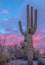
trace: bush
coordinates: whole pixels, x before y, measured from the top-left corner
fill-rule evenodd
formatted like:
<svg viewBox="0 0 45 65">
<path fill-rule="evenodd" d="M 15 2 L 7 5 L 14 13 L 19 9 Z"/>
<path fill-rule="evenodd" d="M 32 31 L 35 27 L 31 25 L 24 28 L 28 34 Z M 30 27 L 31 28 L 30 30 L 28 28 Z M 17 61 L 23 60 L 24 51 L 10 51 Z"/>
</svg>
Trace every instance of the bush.
<svg viewBox="0 0 45 65">
<path fill-rule="evenodd" d="M 1 53 L 0 54 L 0 63 L 4 61 L 5 63 L 10 56 L 8 55 L 10 54 L 7 54 L 3 52 Z"/>
</svg>

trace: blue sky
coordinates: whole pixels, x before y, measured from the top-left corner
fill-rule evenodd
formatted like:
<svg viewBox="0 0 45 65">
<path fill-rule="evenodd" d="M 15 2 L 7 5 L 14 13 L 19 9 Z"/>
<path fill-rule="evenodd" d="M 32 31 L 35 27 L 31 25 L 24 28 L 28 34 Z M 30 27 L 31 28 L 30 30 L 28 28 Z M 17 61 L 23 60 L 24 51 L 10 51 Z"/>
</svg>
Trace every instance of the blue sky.
<svg viewBox="0 0 45 65">
<path fill-rule="evenodd" d="M 15 23 L 12 21 L 16 21 L 17 23 L 18 20 L 18 18 L 21 6 L 22 6 L 25 0 L 19 0 L 21 1 L 17 0 L 0 0 L 0 24 L 1 22 L 0 27 L 0 32 L 4 33 L 3 32 L 5 33 L 5 30 L 4 30 L 6 27 L 10 29 L 11 28 L 13 28 L 14 30 L 14 25 L 10 24 L 11 22 L 10 21 L 11 19 L 13 24 Z M 16 27 L 16 23 L 15 25 L 15 29 L 17 29 Z M 17 20 L 17 21 L 15 20 L 16 18 Z M 4 22 L 4 23 L 3 24 L 3 22 Z"/>
<path fill-rule="evenodd" d="M 45 29 L 45 0 L 0 0 L 0 33 L 2 30 L 5 34 L 5 30 L 4 30 L 7 26 L 10 30 L 10 28 L 14 29 L 18 29 L 18 25 L 15 25 L 18 24 L 18 20 L 20 19 L 23 23 L 24 26 L 22 27 L 25 28 L 26 16 L 26 5 L 29 4 L 29 5 L 35 7 L 33 8 L 38 10 L 38 28 L 40 29 L 41 28 Z M 13 23 L 13 25 L 9 23 L 11 22 L 8 20 L 12 20 Z M 15 21 L 16 19 L 17 23 L 15 24 L 14 23 L 13 21 Z M 15 20 L 13 20 L 13 19 L 14 19 Z M 24 23 L 24 21 L 25 21 L 25 22 Z M 4 22 L 4 23 L 3 24 L 3 22 Z M 8 25 L 9 25 L 9 26 L 8 27 Z"/>
<path fill-rule="evenodd" d="M 0 19 L 6 18 L 7 16 L 7 18 L 15 16 L 16 17 L 18 17 L 18 13 L 19 13 L 21 7 L 25 0 L 0 0 L 0 12 L 3 10 L 7 10 L 8 12 L 9 13 L 5 15 L 3 14 L 0 15 Z"/>
</svg>

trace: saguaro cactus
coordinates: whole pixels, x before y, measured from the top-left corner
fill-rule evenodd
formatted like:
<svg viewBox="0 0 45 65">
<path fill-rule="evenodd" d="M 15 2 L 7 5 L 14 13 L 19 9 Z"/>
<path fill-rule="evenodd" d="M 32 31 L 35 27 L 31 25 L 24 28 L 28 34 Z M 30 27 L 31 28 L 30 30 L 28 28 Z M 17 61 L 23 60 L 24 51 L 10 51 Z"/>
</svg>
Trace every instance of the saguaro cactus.
<svg viewBox="0 0 45 65">
<path fill-rule="evenodd" d="M 27 5 L 27 32 L 24 32 L 22 28 L 21 21 L 19 21 L 19 25 L 20 31 L 22 34 L 23 35 L 26 37 L 27 37 L 27 56 L 29 65 L 33 65 L 33 42 L 32 35 L 36 32 L 37 26 L 37 12 L 36 8 L 33 12 L 33 7 L 30 8 L 30 12 L 29 9 L 29 5 Z M 30 14 L 31 14 L 31 15 L 30 16 Z"/>
</svg>

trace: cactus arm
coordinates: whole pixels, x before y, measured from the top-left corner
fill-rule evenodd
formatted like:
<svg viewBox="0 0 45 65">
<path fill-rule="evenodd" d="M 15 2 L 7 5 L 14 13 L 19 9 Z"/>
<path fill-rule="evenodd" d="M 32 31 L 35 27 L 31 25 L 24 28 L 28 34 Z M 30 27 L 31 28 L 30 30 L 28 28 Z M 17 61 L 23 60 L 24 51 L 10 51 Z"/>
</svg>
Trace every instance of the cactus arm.
<svg viewBox="0 0 45 65">
<path fill-rule="evenodd" d="M 30 18 L 28 17 L 30 17 L 29 13 L 30 15 L 29 10 L 29 5 L 27 5 L 27 32 L 30 27 Z"/>
<path fill-rule="evenodd" d="M 32 33 L 33 35 L 36 31 L 37 27 L 37 10 L 35 10 L 34 19 L 34 24 Z"/>
<path fill-rule="evenodd" d="M 26 35 L 26 34 L 22 29 L 21 21 L 19 21 L 19 25 L 20 31 L 25 37 Z"/>
<path fill-rule="evenodd" d="M 31 7 L 31 28 L 33 28 L 33 7 Z"/>
</svg>

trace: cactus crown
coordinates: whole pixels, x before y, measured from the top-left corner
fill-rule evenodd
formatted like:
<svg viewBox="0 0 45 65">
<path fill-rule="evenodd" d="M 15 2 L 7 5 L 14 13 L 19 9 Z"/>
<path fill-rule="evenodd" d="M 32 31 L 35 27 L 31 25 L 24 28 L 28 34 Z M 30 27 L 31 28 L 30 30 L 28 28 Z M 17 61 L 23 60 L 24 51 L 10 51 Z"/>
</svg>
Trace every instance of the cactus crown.
<svg viewBox="0 0 45 65">
<path fill-rule="evenodd" d="M 29 9 L 29 5 L 27 5 L 27 33 L 22 30 L 21 20 L 20 22 L 19 20 L 19 25 L 20 31 L 22 34 L 26 36 L 28 34 L 34 34 L 36 32 L 37 26 L 37 12 L 36 8 L 33 12 L 33 7 L 30 8 L 30 11 Z"/>
</svg>

